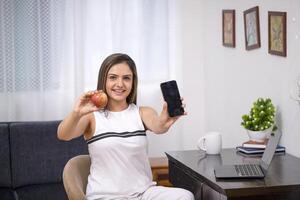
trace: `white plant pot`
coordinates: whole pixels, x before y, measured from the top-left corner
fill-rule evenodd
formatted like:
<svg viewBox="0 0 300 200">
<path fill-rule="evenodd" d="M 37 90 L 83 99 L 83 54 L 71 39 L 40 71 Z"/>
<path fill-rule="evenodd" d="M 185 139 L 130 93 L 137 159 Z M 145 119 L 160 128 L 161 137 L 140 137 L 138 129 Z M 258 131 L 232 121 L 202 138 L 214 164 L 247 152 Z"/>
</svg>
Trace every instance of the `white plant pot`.
<svg viewBox="0 0 300 200">
<path fill-rule="evenodd" d="M 248 135 L 250 140 L 258 142 L 264 142 L 264 141 L 267 137 L 268 139 L 271 133 L 273 128 L 273 127 L 272 125 L 271 127 L 265 130 L 261 131 L 255 131 L 247 130 Z"/>
</svg>

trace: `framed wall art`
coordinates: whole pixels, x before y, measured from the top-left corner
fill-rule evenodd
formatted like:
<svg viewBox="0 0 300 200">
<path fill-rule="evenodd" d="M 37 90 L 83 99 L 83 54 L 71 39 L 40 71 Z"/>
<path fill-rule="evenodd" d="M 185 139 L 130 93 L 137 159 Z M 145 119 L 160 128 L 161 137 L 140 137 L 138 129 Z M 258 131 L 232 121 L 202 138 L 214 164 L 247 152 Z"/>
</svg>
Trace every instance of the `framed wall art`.
<svg viewBox="0 0 300 200">
<path fill-rule="evenodd" d="M 223 10 L 222 13 L 222 36 L 223 46 L 231 47 L 235 47 L 235 10 Z"/>
<path fill-rule="evenodd" d="M 271 54 L 277 55 L 281 56 L 286 57 L 287 53 L 286 46 L 286 12 L 277 12 L 269 11 L 268 14 L 268 52 Z"/>
<path fill-rule="evenodd" d="M 244 22 L 245 40 L 245 44 L 246 50 L 250 50 L 255 49 L 260 47 L 260 33 L 259 14 L 259 9 L 257 5 L 256 7 L 254 7 L 244 11 Z"/>
</svg>

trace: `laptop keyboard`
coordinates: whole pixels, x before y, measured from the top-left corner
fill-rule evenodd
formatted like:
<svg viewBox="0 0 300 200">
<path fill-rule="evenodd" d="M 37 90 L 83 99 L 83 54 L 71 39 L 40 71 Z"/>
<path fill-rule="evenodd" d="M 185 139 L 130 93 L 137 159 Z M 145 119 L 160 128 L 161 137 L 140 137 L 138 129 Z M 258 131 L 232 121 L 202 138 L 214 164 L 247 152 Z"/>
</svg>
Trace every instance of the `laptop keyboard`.
<svg viewBox="0 0 300 200">
<path fill-rule="evenodd" d="M 262 176 L 263 174 L 261 169 L 259 165 L 253 164 L 244 164 L 242 165 L 234 165 L 235 169 L 239 176 Z"/>
</svg>

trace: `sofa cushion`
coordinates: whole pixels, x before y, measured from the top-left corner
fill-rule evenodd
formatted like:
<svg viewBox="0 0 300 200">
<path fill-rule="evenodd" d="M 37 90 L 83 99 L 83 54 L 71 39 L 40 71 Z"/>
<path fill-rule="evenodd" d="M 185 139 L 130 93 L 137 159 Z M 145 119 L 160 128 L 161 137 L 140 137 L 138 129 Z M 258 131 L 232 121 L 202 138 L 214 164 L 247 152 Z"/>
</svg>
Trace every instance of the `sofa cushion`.
<svg viewBox="0 0 300 200">
<path fill-rule="evenodd" d="M 15 200 L 14 191 L 12 189 L 8 188 L 0 188 L 0 196 L 1 200 Z"/>
<path fill-rule="evenodd" d="M 3 187 L 11 187 L 11 182 L 10 163 L 10 156 L 9 141 L 9 137 L 8 124 L 4 123 L 0 123 L 0 188 Z"/>
<path fill-rule="evenodd" d="M 60 121 L 50 121 L 44 122 L 19 122 L 10 124 L 11 155 L 12 177 L 12 183 L 14 188 L 35 184 L 50 183 L 62 183 L 62 175 L 63 169 L 68 160 L 73 157 L 80 154 L 88 154 L 87 146 L 82 136 L 69 142 L 57 140 L 57 129 Z"/>
<path fill-rule="evenodd" d="M 18 188 L 16 191 L 18 195 L 18 199 L 23 200 L 66 200 L 68 199 L 63 186 L 62 184 L 42 184 L 38 185 L 32 185 L 24 187 Z"/>
</svg>

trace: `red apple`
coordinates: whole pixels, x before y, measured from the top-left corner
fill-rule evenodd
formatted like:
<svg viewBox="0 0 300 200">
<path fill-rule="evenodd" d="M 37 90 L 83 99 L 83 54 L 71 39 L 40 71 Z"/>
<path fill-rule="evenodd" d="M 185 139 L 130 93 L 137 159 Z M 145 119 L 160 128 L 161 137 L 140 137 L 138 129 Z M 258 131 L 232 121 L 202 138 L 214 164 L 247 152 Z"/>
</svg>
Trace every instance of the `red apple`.
<svg viewBox="0 0 300 200">
<path fill-rule="evenodd" d="M 91 100 L 96 107 L 100 108 L 104 108 L 107 104 L 108 99 L 106 94 L 103 92 L 99 92 L 94 94 L 93 94 L 91 98 Z"/>
</svg>

